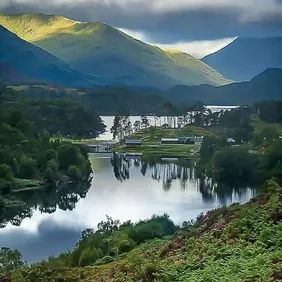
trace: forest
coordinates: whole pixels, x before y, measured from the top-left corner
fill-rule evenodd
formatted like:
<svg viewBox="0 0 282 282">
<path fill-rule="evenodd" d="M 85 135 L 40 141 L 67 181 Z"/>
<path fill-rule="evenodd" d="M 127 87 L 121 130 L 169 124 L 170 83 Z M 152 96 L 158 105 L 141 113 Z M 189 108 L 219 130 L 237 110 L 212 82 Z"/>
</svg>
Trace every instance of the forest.
<svg viewBox="0 0 282 282">
<path fill-rule="evenodd" d="M 81 105 L 78 103 L 61 98 L 45 98 L 33 96 L 28 92 L 24 91 L 16 91 L 10 88 L 2 87 L 0 90 L 0 118 L 5 119 L 10 109 L 16 109 L 21 112 L 23 116 L 34 124 L 36 131 L 44 131 L 50 136 L 64 137 L 95 138 L 105 131 L 105 127 L 101 119 L 96 112 L 86 106 Z"/>
<path fill-rule="evenodd" d="M 96 137 L 104 131 L 105 127 L 100 118 L 96 113 L 91 110 L 76 103 L 62 100 L 42 99 L 33 98 L 24 93 L 20 93 L 8 88 L 2 87 L 0 90 L 0 212 L 1 226 L 10 221 L 19 224 L 22 219 L 30 214 L 30 208 L 27 204 L 27 199 L 23 200 L 14 193 L 44 187 L 56 191 L 58 187 L 66 184 L 88 180 L 92 171 L 87 152 L 82 148 L 74 145 L 69 142 L 61 141 L 59 137 L 75 137 L 79 138 L 92 137 Z M 49 137 L 54 136 L 58 137 L 57 140 Z"/>
</svg>

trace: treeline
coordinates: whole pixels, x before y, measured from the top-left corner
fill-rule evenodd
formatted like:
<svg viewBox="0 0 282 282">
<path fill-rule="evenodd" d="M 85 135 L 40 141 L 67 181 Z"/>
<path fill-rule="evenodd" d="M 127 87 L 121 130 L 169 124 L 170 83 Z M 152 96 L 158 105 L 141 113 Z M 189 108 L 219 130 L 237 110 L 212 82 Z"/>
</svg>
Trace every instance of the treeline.
<svg viewBox="0 0 282 282">
<path fill-rule="evenodd" d="M 173 104 L 177 108 L 181 108 L 181 103 L 173 103 L 172 99 L 164 98 L 160 92 L 154 89 L 141 88 L 109 87 L 94 89 L 75 89 L 53 88 L 46 86 L 28 86 L 25 91 L 34 97 L 52 99 L 60 99 L 60 98 L 76 102 L 82 105 L 89 107 L 101 115 L 113 115 L 122 110 L 128 110 L 131 115 L 149 115 L 153 113 L 166 114 L 165 104 L 169 102 Z"/>
<path fill-rule="evenodd" d="M 93 229 L 87 229 L 82 232 L 80 240 L 73 251 L 61 255 L 57 258 L 50 258 L 45 264 L 50 267 L 60 267 L 64 266 L 71 267 L 94 265 L 98 265 L 108 263 L 112 261 L 121 255 L 130 251 L 143 242 L 156 238 L 161 238 L 167 235 L 173 235 L 177 228 L 167 215 L 161 216 L 154 216 L 149 220 L 141 221 L 135 224 L 130 221 L 122 223 L 118 220 L 113 220 L 111 217 L 107 216 L 107 220 L 99 223 L 95 232 Z"/>
<path fill-rule="evenodd" d="M 43 99 L 39 97 L 33 97 L 29 95 L 24 91 L 16 91 L 10 88 L 1 87 L 0 90 L 0 118 L 4 118 L 9 108 L 18 109 L 24 117 L 33 123 L 37 131 L 43 130 L 51 136 L 79 138 L 95 138 L 105 131 L 105 126 L 99 116 L 90 108 L 61 98 L 55 99 L 56 98 L 50 99 L 47 98 Z"/>
<path fill-rule="evenodd" d="M 272 123 L 278 123 L 282 122 L 282 101 L 263 101 L 265 102 L 256 103 L 254 106 L 259 115 L 259 118 L 264 121 Z"/>
<path fill-rule="evenodd" d="M 274 177 L 278 183 L 282 183 L 282 149 L 282 140 L 278 139 L 266 139 L 262 138 L 262 143 L 254 150 L 252 143 L 257 141 L 255 134 L 250 144 L 251 145 L 235 146 L 227 142 L 226 138 L 221 138 L 209 136 L 205 138 L 200 150 L 200 168 L 204 174 L 212 178 L 219 184 L 237 185 L 244 184 L 255 184 L 256 186 L 261 184 L 266 180 Z"/>
</svg>

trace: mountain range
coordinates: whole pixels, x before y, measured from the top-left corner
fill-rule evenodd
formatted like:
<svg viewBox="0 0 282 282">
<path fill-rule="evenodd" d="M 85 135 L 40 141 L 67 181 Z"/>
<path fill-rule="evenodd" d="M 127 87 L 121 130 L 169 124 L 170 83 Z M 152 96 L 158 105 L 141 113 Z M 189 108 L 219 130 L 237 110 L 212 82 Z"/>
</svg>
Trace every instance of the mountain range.
<svg viewBox="0 0 282 282">
<path fill-rule="evenodd" d="M 207 56 L 201 59 L 206 63 L 218 71 L 227 78 L 237 81 L 244 81 L 252 79 L 255 76 L 259 74 L 268 68 L 282 68 L 282 37 L 280 38 L 238 38 L 227 46 L 215 53 Z"/>
<path fill-rule="evenodd" d="M 240 82 L 218 87 L 208 85 L 190 86 L 180 85 L 173 87 L 164 93 L 165 97 L 172 98 L 176 101 L 200 101 L 207 104 L 216 105 L 238 105 L 251 104 L 255 102 L 266 100 L 280 100 L 282 97 L 282 69 L 268 69 L 263 72 L 249 81 L 245 82 Z"/>
<path fill-rule="evenodd" d="M 46 83 L 77 87 L 93 87 L 98 85 L 94 83 L 94 79 L 90 76 L 84 75 L 70 68 L 66 63 L 40 48 L 21 39 L 17 36 L 6 29 L 2 26 L 0 26 L 0 69 L 3 69 L 0 73 L 0 80 L 3 83 L 10 83 L 15 84 L 36 82 L 37 83 Z"/>
<path fill-rule="evenodd" d="M 185 53 L 175 50 L 168 50 L 164 51 L 157 47 L 146 44 L 129 36 L 121 31 L 110 26 L 102 22 L 79 22 L 59 16 L 40 14 L 23 14 L 3 15 L 0 15 L 0 24 L 23 39 L 45 50 L 54 56 L 65 62 L 72 68 L 84 73 L 90 74 L 95 78 L 97 82 L 102 81 L 109 85 L 151 86 L 164 89 L 178 84 L 193 85 L 207 84 L 216 85 L 224 85 L 232 82 L 226 79 L 215 70 L 203 62 Z"/>
</svg>

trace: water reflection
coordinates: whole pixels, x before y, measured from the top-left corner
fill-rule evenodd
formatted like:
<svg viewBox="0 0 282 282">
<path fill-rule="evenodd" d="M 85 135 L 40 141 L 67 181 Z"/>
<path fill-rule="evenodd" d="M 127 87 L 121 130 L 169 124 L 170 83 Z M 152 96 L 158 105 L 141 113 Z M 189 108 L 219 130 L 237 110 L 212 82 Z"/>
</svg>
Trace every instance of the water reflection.
<svg viewBox="0 0 282 282">
<path fill-rule="evenodd" d="M 14 193 L 7 201 L 0 214 L 0 228 L 4 228 L 9 223 L 15 226 L 20 226 L 23 219 L 32 217 L 34 210 L 38 210 L 41 213 L 46 213 L 50 214 L 55 213 L 57 209 L 65 211 L 69 210 L 70 211 L 74 210 L 79 199 L 85 198 L 90 187 L 90 183 L 84 182 L 83 183 L 67 185 L 59 188 L 55 187 L 49 187 L 44 189 L 36 190 L 31 190 L 22 192 Z"/>
<path fill-rule="evenodd" d="M 245 203 L 256 194 L 255 190 L 247 187 L 235 188 L 225 187 L 224 189 L 204 178 L 201 179 L 192 163 L 184 159 L 176 160 L 169 160 L 157 158 L 147 159 L 117 155 L 101 154 L 90 154 L 89 156 L 94 172 L 94 177 L 90 185 L 69 186 L 61 189 L 47 189 L 16 194 L 10 200 L 21 202 L 16 208 L 11 205 L 1 216 L 1 226 L 6 228 L 0 229 L 0 245 L 19 249 L 27 261 L 33 262 L 47 258 L 51 255 L 56 255 L 74 248 L 81 231 L 86 228 L 95 228 L 100 221 L 105 220 L 105 214 L 123 222 L 129 220 L 136 222 L 141 219 L 149 218 L 154 214 L 161 215 L 167 212 L 176 224 L 181 224 L 197 217 L 200 213 L 204 213 L 221 205 L 227 205 L 237 202 Z"/>
<path fill-rule="evenodd" d="M 205 203 L 219 201 L 221 205 L 227 205 L 229 201 L 226 200 L 230 198 L 235 194 L 238 196 L 243 196 L 250 191 L 254 197 L 258 191 L 256 188 L 251 188 L 247 183 L 243 183 L 240 185 L 225 185 L 216 183 L 211 179 L 207 178 L 203 175 L 200 174 L 193 161 L 184 158 L 170 159 L 165 160 L 158 157 L 144 159 L 139 156 L 127 156 L 123 154 L 114 153 L 111 159 L 111 164 L 113 168 L 113 172 L 116 179 L 122 182 L 130 179 L 130 170 L 134 168 L 138 170 L 145 178 L 149 173 L 151 178 L 162 184 L 163 191 L 168 191 L 172 188 L 172 184 L 177 181 L 181 190 L 183 191 L 192 186 L 196 187 L 199 192 L 201 193 L 202 199 Z"/>
</svg>

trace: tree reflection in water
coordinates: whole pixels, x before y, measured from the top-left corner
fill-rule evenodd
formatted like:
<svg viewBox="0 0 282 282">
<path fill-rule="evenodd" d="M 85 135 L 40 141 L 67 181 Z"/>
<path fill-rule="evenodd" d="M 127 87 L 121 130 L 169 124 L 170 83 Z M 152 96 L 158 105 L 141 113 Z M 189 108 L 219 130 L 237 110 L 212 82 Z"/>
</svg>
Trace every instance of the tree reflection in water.
<svg viewBox="0 0 282 282">
<path fill-rule="evenodd" d="M 15 193 L 8 199 L 6 199 L 0 211 L 0 228 L 4 228 L 10 222 L 12 225 L 19 226 L 24 218 L 31 217 L 34 210 L 38 210 L 43 213 L 54 213 L 58 209 L 65 210 L 63 211 L 72 210 L 75 208 L 77 203 L 81 198 L 85 198 L 90 187 L 90 182 L 84 182 L 80 183 L 72 184 L 58 188 L 56 187 L 50 187 L 43 189 L 26 191 Z"/>
<path fill-rule="evenodd" d="M 226 205 L 228 199 L 232 199 L 233 195 L 239 196 L 251 192 L 255 197 L 256 190 L 251 188 L 247 183 L 240 183 L 236 185 L 228 184 L 220 184 L 216 183 L 211 179 L 201 175 L 195 166 L 195 163 L 184 158 L 176 160 L 172 160 L 164 161 L 160 158 L 155 157 L 148 159 L 149 158 L 144 159 L 138 156 L 134 157 L 127 157 L 127 155 L 115 153 L 111 159 L 111 163 L 113 167 L 113 171 L 116 178 L 121 181 L 125 181 L 130 179 L 130 170 L 133 166 L 140 171 L 143 176 L 146 176 L 149 168 L 151 172 L 151 178 L 159 182 L 162 182 L 163 191 L 169 191 L 175 181 L 179 181 L 181 190 L 185 190 L 190 186 L 196 187 L 201 194 L 204 203 L 213 202 L 217 199 L 221 205 Z"/>
</svg>

